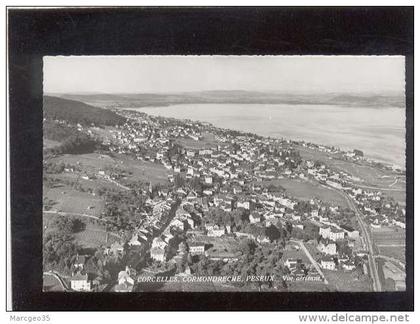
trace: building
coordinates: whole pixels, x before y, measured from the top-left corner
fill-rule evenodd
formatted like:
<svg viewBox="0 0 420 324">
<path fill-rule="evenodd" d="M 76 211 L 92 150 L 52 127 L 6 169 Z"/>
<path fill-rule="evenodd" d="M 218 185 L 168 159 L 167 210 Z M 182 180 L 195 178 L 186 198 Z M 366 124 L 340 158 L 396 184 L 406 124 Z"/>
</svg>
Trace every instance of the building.
<svg viewBox="0 0 420 324">
<path fill-rule="evenodd" d="M 322 257 L 321 260 L 320 265 L 322 269 L 330 270 L 334 270 L 336 269 L 336 265 L 332 257 Z"/>
<path fill-rule="evenodd" d="M 261 217 L 258 213 L 254 212 L 250 214 L 249 219 L 251 224 L 253 224 L 261 222 Z"/>
<path fill-rule="evenodd" d="M 320 252 L 330 255 L 335 255 L 337 254 L 336 243 L 331 243 L 325 242 L 324 244 L 323 240 L 321 240 L 318 245 L 317 248 Z"/>
<path fill-rule="evenodd" d="M 125 282 L 124 283 L 118 284 L 115 286 L 113 290 L 116 292 L 132 292 L 133 290 L 134 285 L 129 284 L 131 283 Z"/>
<path fill-rule="evenodd" d="M 175 219 L 171 221 L 170 225 L 179 229 L 183 231 L 184 231 L 184 222 L 178 219 Z"/>
<path fill-rule="evenodd" d="M 326 239 L 330 237 L 331 228 L 329 227 L 321 226 L 323 227 L 319 227 L 319 235 L 323 237 L 322 238 Z"/>
<path fill-rule="evenodd" d="M 151 248 L 159 248 L 163 249 L 165 248 L 167 244 L 162 238 L 158 237 L 153 239 Z"/>
<path fill-rule="evenodd" d="M 250 208 L 250 202 L 248 201 L 238 201 L 237 204 L 237 208 L 243 208 L 247 210 L 251 209 Z"/>
<path fill-rule="evenodd" d="M 296 269 L 298 266 L 298 265 L 302 263 L 302 260 L 300 259 L 292 258 L 288 258 L 284 263 L 285 266 L 290 270 Z"/>
<path fill-rule="evenodd" d="M 345 232 L 334 228 L 332 228 L 329 235 L 329 239 L 333 241 L 344 240 L 345 234 Z"/>
<path fill-rule="evenodd" d="M 76 271 L 82 271 L 84 268 L 86 262 L 86 258 L 85 256 L 81 256 L 77 255 L 73 265 Z"/>
<path fill-rule="evenodd" d="M 195 151 L 190 151 L 190 150 L 186 152 L 187 157 L 195 157 L 195 153 L 196 155 Z"/>
<path fill-rule="evenodd" d="M 165 250 L 161 248 L 157 247 L 150 249 L 150 254 L 152 259 L 158 261 L 163 262 L 167 261 L 165 259 Z"/>
<path fill-rule="evenodd" d="M 118 285 L 113 289 L 117 292 L 131 292 L 133 289 L 135 283 L 135 279 L 131 276 L 133 275 L 132 270 L 128 267 L 126 267 L 126 269 L 122 271 L 119 272 L 118 277 Z"/>
<path fill-rule="evenodd" d="M 213 227 L 209 229 L 207 235 L 211 237 L 219 237 L 225 234 L 225 228 L 221 226 L 219 227 L 218 225 L 214 225 Z"/>
<path fill-rule="evenodd" d="M 314 217 L 318 217 L 319 213 L 318 214 L 318 210 L 312 210 L 311 212 L 311 216 Z"/>
<path fill-rule="evenodd" d="M 134 234 L 128 243 L 129 246 L 139 246 L 143 243 L 139 240 L 139 238 L 138 234 Z"/>
<path fill-rule="evenodd" d="M 70 285 L 72 290 L 78 291 L 82 291 L 87 292 L 92 290 L 92 287 L 91 282 L 88 278 L 88 273 L 82 274 L 79 272 L 75 274 L 70 278 Z"/>
<path fill-rule="evenodd" d="M 344 262 L 343 261 L 342 266 L 344 270 L 351 271 L 355 269 L 356 267 L 354 263 L 348 260 Z"/>
<path fill-rule="evenodd" d="M 205 253 L 205 244 L 200 242 L 193 242 L 189 244 L 189 250 L 190 254 L 195 255 L 200 255 Z"/>
<path fill-rule="evenodd" d="M 358 239 L 360 235 L 358 231 L 349 226 L 345 225 L 341 225 L 341 227 L 345 232 L 347 234 L 348 238 L 354 239 Z"/>
</svg>

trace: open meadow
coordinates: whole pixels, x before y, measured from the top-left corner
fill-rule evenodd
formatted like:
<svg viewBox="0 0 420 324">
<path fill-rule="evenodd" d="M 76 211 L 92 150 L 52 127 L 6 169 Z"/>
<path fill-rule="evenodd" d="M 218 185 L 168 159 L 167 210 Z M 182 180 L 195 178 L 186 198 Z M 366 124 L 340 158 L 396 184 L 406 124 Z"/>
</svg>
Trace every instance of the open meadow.
<svg viewBox="0 0 420 324">
<path fill-rule="evenodd" d="M 87 249 L 92 248 L 97 248 L 103 245 L 112 243 L 119 240 L 119 236 L 115 233 L 107 232 L 104 225 L 99 221 L 85 217 L 78 216 L 70 214 L 66 214 L 66 215 L 62 217 L 74 217 L 79 219 L 86 225 L 82 230 L 78 232 L 73 234 L 74 238 L 74 241 L 82 247 Z M 43 221 L 44 235 L 49 232 L 54 230 L 54 220 L 61 214 L 49 213 L 43 213 Z"/>
<path fill-rule="evenodd" d="M 168 181 L 168 176 L 171 172 L 166 169 L 163 165 L 146 161 L 137 160 L 125 155 L 118 155 L 112 156 L 104 154 L 94 153 L 87 154 L 77 154 L 79 155 L 66 154 L 55 157 L 50 160 L 53 162 L 73 165 L 82 170 L 80 173 L 96 176 L 95 182 L 102 177 L 98 176 L 99 171 L 114 172 L 124 174 L 119 181 L 126 184 L 139 181 L 148 182 L 150 181 L 152 184 L 165 183 Z M 103 177 L 102 181 L 107 181 Z"/>
<path fill-rule="evenodd" d="M 372 237 L 376 247 L 377 247 L 379 254 L 388 257 L 393 258 L 405 263 L 405 247 L 406 241 L 405 234 L 405 230 L 398 227 L 391 226 L 387 227 L 383 227 L 376 229 L 371 228 Z"/>
<path fill-rule="evenodd" d="M 334 169 L 345 172 L 352 175 L 352 176 L 360 179 L 360 181 L 354 181 L 356 183 L 373 186 L 378 188 L 385 187 L 395 189 L 405 189 L 405 180 L 401 176 L 397 183 L 395 175 L 390 171 L 383 170 L 367 165 L 357 164 L 352 162 L 339 159 L 333 154 L 297 146 L 298 151 L 303 158 L 322 162 Z"/>
<path fill-rule="evenodd" d="M 329 283 L 328 285 L 332 291 L 355 292 L 371 292 L 370 279 L 365 275 L 357 273 L 357 271 L 344 271 L 322 270 L 325 276 Z"/>
<path fill-rule="evenodd" d="M 335 191 L 327 187 L 304 180 L 300 179 L 294 179 L 284 178 L 280 179 L 265 181 L 261 184 L 268 185 L 272 184 L 282 186 L 286 191 L 286 193 L 293 197 L 303 200 L 309 200 L 315 198 L 324 201 L 333 205 L 344 207 L 348 207 L 346 199 Z"/>
<path fill-rule="evenodd" d="M 43 277 L 43 291 L 48 292 L 63 292 L 65 291 L 59 280 L 52 275 L 46 274 L 44 274 Z"/>
<path fill-rule="evenodd" d="M 95 216 L 99 216 L 103 212 L 105 203 L 102 199 L 95 196 L 87 192 L 81 192 L 74 189 L 68 186 L 63 186 L 56 188 L 44 188 L 43 197 L 52 203 L 49 204 L 52 210 L 69 213 L 85 214 Z"/>
</svg>

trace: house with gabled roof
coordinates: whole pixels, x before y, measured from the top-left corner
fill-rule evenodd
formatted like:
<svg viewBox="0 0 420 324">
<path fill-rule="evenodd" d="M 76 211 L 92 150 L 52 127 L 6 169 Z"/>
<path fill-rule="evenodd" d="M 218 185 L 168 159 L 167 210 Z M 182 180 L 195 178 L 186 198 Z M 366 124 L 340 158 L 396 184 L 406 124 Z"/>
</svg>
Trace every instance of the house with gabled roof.
<svg viewBox="0 0 420 324">
<path fill-rule="evenodd" d="M 70 285 L 72 290 L 79 291 L 88 292 L 92 290 L 92 284 L 90 279 L 89 281 L 88 275 L 87 273 L 77 272 L 70 279 Z"/>
</svg>

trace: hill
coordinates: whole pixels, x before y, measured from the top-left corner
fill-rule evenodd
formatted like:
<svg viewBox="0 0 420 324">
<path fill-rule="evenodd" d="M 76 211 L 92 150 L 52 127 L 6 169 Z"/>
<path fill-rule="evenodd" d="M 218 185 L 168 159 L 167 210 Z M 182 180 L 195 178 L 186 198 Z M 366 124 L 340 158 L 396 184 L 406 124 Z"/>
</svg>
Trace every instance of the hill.
<svg viewBox="0 0 420 324">
<path fill-rule="evenodd" d="M 73 135 L 75 135 L 78 133 L 77 128 L 68 126 L 66 125 L 62 125 L 53 121 L 49 120 L 45 120 L 43 124 L 43 133 L 44 139 L 46 139 L 58 142 L 62 142 L 67 139 Z"/>
<path fill-rule="evenodd" d="M 299 105 L 303 104 L 332 105 L 336 105 L 350 107 L 374 107 L 378 108 L 393 107 L 405 108 L 405 102 L 404 95 L 400 93 L 376 93 L 354 94 L 330 93 L 291 93 L 269 92 L 243 91 L 239 90 L 233 91 L 214 90 L 210 91 L 159 94 L 157 93 L 119 94 L 62 94 L 60 97 L 82 101 L 95 106 L 121 108 L 139 107 L 162 106 L 181 104 L 222 103 L 245 104 L 280 104 Z"/>
<path fill-rule="evenodd" d="M 78 101 L 49 96 L 44 96 L 43 101 L 43 114 L 45 119 L 52 119 L 65 120 L 71 123 L 78 123 L 84 125 L 89 125 L 93 123 L 97 126 L 103 126 L 107 125 L 111 126 L 123 124 L 125 122 L 125 118 L 111 111 L 92 106 Z"/>
</svg>

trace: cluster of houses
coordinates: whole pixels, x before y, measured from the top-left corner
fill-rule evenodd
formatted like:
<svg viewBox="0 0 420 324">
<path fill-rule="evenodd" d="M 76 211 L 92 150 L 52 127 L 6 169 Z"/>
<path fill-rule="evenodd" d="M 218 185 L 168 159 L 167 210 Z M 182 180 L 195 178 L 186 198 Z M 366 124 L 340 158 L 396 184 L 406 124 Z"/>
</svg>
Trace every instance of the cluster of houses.
<svg viewBox="0 0 420 324">
<path fill-rule="evenodd" d="M 237 134 L 192 121 L 179 122 L 132 112 L 122 112 L 130 121 L 110 131 L 104 142 L 113 153 L 132 154 L 138 158 L 161 164 L 171 172 L 167 179 L 174 184 L 177 176 L 185 180 L 185 184 L 177 187 L 159 189 L 159 196 L 145 201 L 151 212 L 142 214 L 142 222 L 127 242 L 111 244 L 104 253 L 123 254 L 126 246 L 131 250 L 146 246 L 152 260 L 163 263 L 186 257 L 186 253 L 193 255 L 204 255 L 215 260 L 237 260 L 238 255 L 230 252 L 224 254 L 210 247 L 204 242 L 192 239 L 175 243 L 174 232 L 187 233 L 194 237 L 194 233 L 217 240 L 227 236 L 239 238 L 247 237 L 261 244 L 271 243 L 264 230 L 272 225 L 285 227 L 288 223 L 297 231 L 307 231 L 309 222 L 317 242 L 316 249 L 320 253 L 319 264 L 322 269 L 335 270 L 341 269 L 351 271 L 356 267 L 354 255 L 363 252 L 359 231 L 339 222 L 340 209 L 315 199 L 310 200 L 310 210 L 302 212 L 295 209 L 299 201 L 280 190 L 268 190 L 265 182 L 285 178 L 301 181 L 315 181 L 346 193 L 353 200 L 372 227 L 391 224 L 405 228 L 405 210 L 393 201 L 388 199 L 379 191 L 365 190 L 354 185 L 356 178 L 342 171 L 331 170 L 322 162 L 302 161 L 292 142 L 280 139 L 264 138 L 257 136 Z M 246 216 L 244 222 L 253 226 L 243 226 L 239 229 L 231 224 L 208 216 L 216 209 L 228 214 L 240 210 Z M 132 291 L 136 276 L 135 267 L 129 267 L 118 274 L 118 284 L 114 287 L 115 291 Z M 214 144 L 193 147 L 176 146 L 176 139 L 187 139 L 198 142 L 209 127 L 215 136 Z M 285 264 L 293 274 L 299 276 L 315 270 L 296 259 L 286 259 Z M 72 289 L 80 291 L 88 291 L 92 289 L 85 274 L 79 271 L 71 281 Z M 302 146 L 336 154 L 344 155 L 337 149 L 308 143 L 298 143 Z M 359 152 L 353 152 L 345 155 L 346 159 L 357 161 L 364 159 Z M 167 222 L 168 213 L 176 200 L 181 202 L 172 218 Z M 113 180 L 117 177 L 101 170 L 96 176 Z M 344 256 L 339 247 L 345 244 L 351 252 Z M 168 254 L 169 246 L 178 250 L 175 255 Z M 192 188 L 192 181 L 200 182 L 200 188 Z"/>
</svg>

